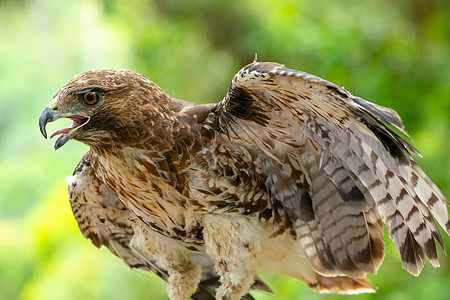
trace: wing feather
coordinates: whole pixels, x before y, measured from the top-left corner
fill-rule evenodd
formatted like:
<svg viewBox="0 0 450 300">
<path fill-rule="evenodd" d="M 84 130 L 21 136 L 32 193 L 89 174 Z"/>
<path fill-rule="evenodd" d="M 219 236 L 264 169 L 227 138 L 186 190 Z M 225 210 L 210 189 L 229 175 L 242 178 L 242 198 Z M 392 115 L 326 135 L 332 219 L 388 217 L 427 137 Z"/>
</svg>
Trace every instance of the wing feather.
<svg viewBox="0 0 450 300">
<path fill-rule="evenodd" d="M 415 276 L 419 274 L 427 257 L 434 266 L 439 265 L 435 244 L 435 239 L 442 245 L 442 238 L 432 216 L 450 235 L 450 225 L 448 213 L 448 202 L 436 186 L 412 159 L 411 153 L 421 155 L 412 145 L 385 125 L 392 125 L 407 136 L 400 118 L 395 111 L 354 96 L 336 85 L 313 75 L 287 68 L 280 64 L 255 62 L 241 69 L 233 79 L 227 95 L 215 108 L 217 125 L 225 132 L 237 132 L 236 136 L 243 135 L 251 136 L 260 156 L 259 163 L 268 177 L 267 184 L 272 195 L 285 209 L 296 229 L 296 233 L 313 267 L 321 274 L 350 274 L 348 272 L 375 272 L 381 262 L 384 252 L 375 250 L 382 245 L 380 220 L 386 223 L 389 233 L 402 257 L 403 267 Z M 286 164 L 285 153 L 294 153 L 296 164 Z M 366 265 L 362 263 L 361 256 L 369 257 Z M 306 179 L 299 181 L 295 174 L 302 174 Z M 291 171 L 287 168 L 296 169 L 297 173 Z"/>
<path fill-rule="evenodd" d="M 165 280 L 168 280 L 168 274 L 164 271 L 156 266 L 153 261 L 138 255 L 129 245 L 131 239 L 134 233 L 132 226 L 132 222 L 134 215 L 130 213 L 114 194 L 95 176 L 93 168 L 91 166 L 89 153 L 86 153 L 76 168 L 72 177 L 67 177 L 70 202 L 75 218 L 84 237 L 90 239 L 94 245 L 98 248 L 105 246 L 115 255 L 125 262 L 131 269 L 141 269 L 153 272 Z"/>
</svg>

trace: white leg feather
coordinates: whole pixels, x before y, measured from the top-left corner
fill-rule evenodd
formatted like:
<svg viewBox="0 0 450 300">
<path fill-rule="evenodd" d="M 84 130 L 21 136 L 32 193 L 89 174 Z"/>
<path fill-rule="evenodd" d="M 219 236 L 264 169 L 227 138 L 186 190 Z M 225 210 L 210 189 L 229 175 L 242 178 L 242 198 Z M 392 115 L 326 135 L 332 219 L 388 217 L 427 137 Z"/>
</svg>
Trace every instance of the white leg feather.
<svg viewBox="0 0 450 300">
<path fill-rule="evenodd" d="M 253 217 L 238 215 L 219 215 L 211 214 L 204 217 L 204 240 L 207 253 L 215 263 L 216 270 L 220 276 L 221 285 L 217 290 L 216 295 L 216 299 L 237 300 L 247 293 L 254 281 L 254 267 L 256 259 L 261 249 L 262 229 L 257 219 Z"/>
<path fill-rule="evenodd" d="M 201 267 L 193 263 L 190 258 L 190 253 L 181 245 L 175 241 L 146 228 L 141 224 L 134 224 L 134 229 L 135 233 L 129 245 L 141 251 L 148 256 L 153 257 L 157 264 L 168 272 L 170 276 L 169 275 L 167 290 L 170 300 L 188 300 L 196 290 L 201 277 Z"/>
</svg>

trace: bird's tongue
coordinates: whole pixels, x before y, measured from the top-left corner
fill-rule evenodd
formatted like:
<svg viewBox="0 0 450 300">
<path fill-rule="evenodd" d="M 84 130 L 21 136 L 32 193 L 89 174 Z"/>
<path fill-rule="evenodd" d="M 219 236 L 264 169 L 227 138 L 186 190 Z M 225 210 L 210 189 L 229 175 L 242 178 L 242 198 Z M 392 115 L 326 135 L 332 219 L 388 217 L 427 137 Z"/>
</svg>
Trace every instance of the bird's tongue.
<svg viewBox="0 0 450 300">
<path fill-rule="evenodd" d="M 63 128 L 65 129 L 58 130 L 53 133 L 51 133 L 53 134 L 49 137 L 52 138 L 57 135 L 62 134 L 66 134 L 72 129 L 70 128 Z"/>
<path fill-rule="evenodd" d="M 67 134 L 72 130 L 82 125 L 87 122 L 88 118 L 83 116 L 73 115 L 75 116 L 68 116 L 67 118 L 72 120 L 72 123 L 70 127 L 58 130 L 53 133 L 50 137 L 51 138 L 52 138 L 57 135 L 62 134 L 62 136 L 63 136 Z"/>
</svg>

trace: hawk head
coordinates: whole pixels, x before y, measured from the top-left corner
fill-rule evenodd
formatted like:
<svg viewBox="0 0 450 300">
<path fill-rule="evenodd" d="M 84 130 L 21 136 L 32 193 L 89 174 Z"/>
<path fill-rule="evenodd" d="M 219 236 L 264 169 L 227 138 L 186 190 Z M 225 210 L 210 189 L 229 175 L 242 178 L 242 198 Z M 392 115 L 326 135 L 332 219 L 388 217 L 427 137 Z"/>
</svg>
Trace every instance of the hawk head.
<svg viewBox="0 0 450 300">
<path fill-rule="evenodd" d="M 50 138 L 60 135 L 55 144 L 55 149 L 61 148 L 69 139 L 78 140 L 90 146 L 99 146 L 131 144 L 145 140 L 151 133 L 147 120 L 163 115 L 167 108 L 170 97 L 152 82 L 140 74 L 131 71 L 110 69 L 89 71 L 78 75 L 62 88 L 42 111 L 39 120 L 40 129 L 43 136 L 47 138 L 46 124 L 61 118 L 70 118 L 73 122 L 71 126 L 57 131 L 51 134 Z"/>
</svg>

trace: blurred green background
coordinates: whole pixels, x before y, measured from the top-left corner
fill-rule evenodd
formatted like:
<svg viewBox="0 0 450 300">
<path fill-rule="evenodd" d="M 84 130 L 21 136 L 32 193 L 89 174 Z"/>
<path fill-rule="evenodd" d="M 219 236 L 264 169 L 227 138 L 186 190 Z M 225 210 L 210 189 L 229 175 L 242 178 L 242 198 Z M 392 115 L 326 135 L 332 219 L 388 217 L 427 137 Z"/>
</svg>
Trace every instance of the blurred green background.
<svg viewBox="0 0 450 300">
<path fill-rule="evenodd" d="M 291 1 L 269 0 L 193 1 L 171 0 L 8 0 L 1 0 L 0 6 L 0 299 L 42 300 L 46 299 L 167 299 L 164 282 L 153 275 L 130 270 L 107 250 L 98 250 L 82 237 L 72 216 L 67 197 L 65 176 L 70 175 L 87 147 L 74 141 L 55 152 L 52 142 L 45 140 L 39 132 L 37 120 L 41 110 L 58 90 L 75 75 L 89 69 L 110 68 L 128 68 L 144 74 L 174 97 L 197 102 L 217 102 L 224 96 L 232 76 L 258 53 L 259 60 L 278 62 L 325 78 L 368 100 L 396 109 L 402 117 L 407 129 L 424 156 L 418 162 L 445 193 L 450 196 L 450 2 L 409 0 L 335 1 L 307 0 Z M 450 299 L 450 259 L 440 250 L 442 268 L 434 269 L 427 263 L 420 277 L 415 278 L 402 270 L 399 256 L 389 240 L 386 259 L 377 276 L 370 276 L 378 290 L 376 294 L 353 296 L 353 299 Z M 322 295 L 312 292 L 303 282 L 273 275 L 264 275 L 277 296 L 260 293 L 252 294 L 258 299 L 343 299 L 351 296 Z M 61 128 L 64 120 L 50 125 L 49 132 Z M 450 239 L 445 237 L 446 245 L 450 250 Z"/>
</svg>

